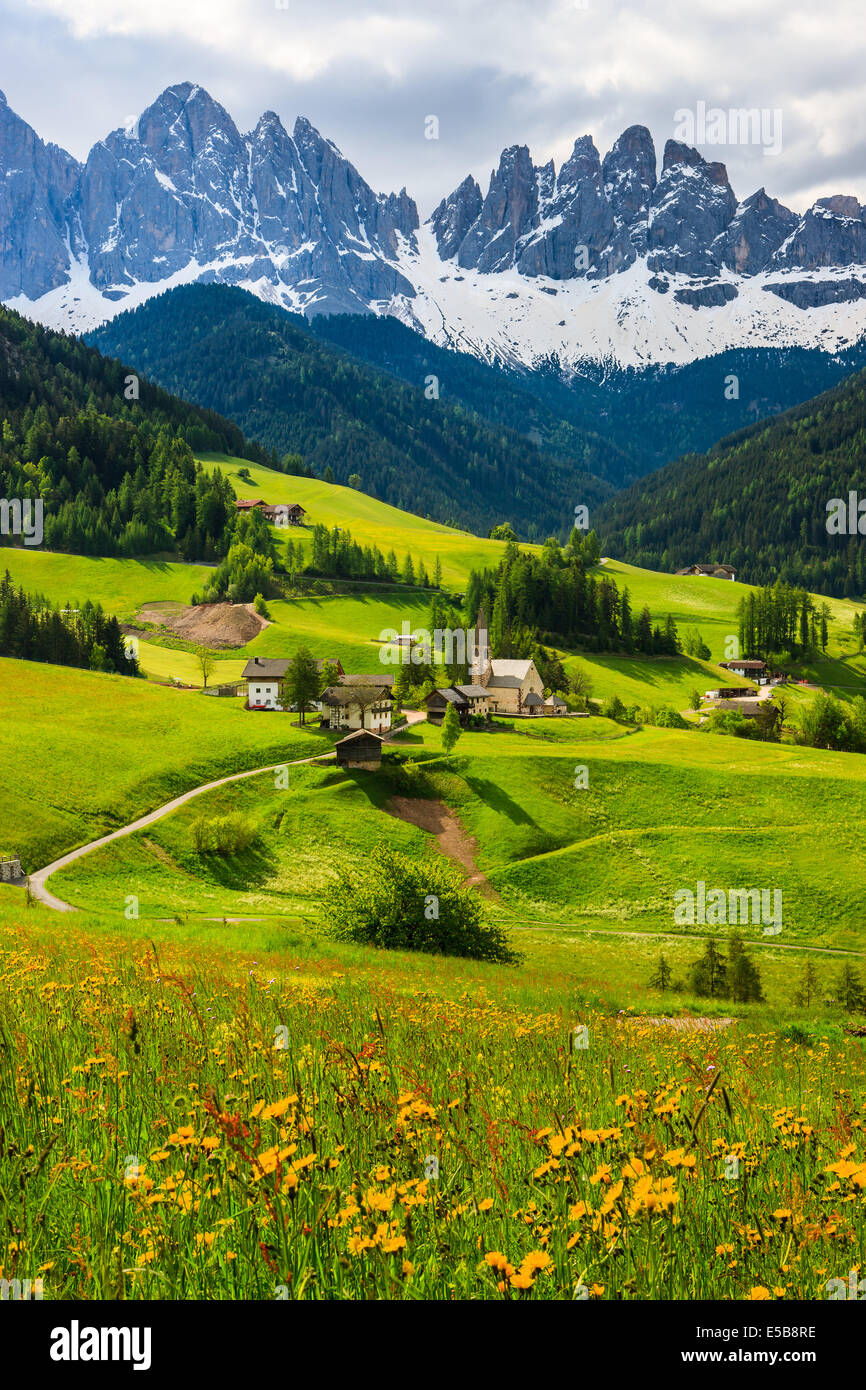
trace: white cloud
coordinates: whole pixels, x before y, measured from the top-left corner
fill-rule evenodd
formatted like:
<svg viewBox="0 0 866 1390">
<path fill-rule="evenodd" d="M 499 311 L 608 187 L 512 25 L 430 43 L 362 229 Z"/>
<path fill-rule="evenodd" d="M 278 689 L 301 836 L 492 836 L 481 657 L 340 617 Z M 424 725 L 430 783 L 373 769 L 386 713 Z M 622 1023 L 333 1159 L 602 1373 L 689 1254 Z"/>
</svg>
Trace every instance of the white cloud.
<svg viewBox="0 0 866 1390">
<path fill-rule="evenodd" d="M 125 5 L 112 0 L 4 0 L 17 22 L 11 51 L 4 22 L 4 49 L 15 72 L 14 37 L 30 23 L 65 37 L 62 60 L 72 71 L 56 73 L 58 92 L 73 87 L 77 63 L 89 76 L 87 108 L 66 115 L 71 136 L 65 136 L 51 69 L 62 62 L 46 48 L 46 73 L 30 73 L 26 115 L 40 130 L 39 105 L 42 101 L 56 120 L 50 138 L 94 141 L 134 108 L 132 91 L 122 98 L 112 55 L 122 55 L 125 68 L 140 56 L 133 93 L 146 104 L 167 84 L 187 77 L 205 85 L 244 126 L 269 104 L 289 123 L 302 110 L 341 145 L 367 178 L 382 188 L 408 187 L 425 211 L 470 170 L 484 181 L 505 144 L 528 143 L 537 162 L 566 158 L 577 135 L 591 133 L 602 154 L 627 124 L 649 124 L 660 151 L 673 130 L 674 111 L 693 105 L 778 108 L 783 114 L 783 149 L 774 158 L 751 146 L 702 147 L 704 155 L 726 162 L 735 191 L 743 198 L 761 185 L 799 210 L 819 194 L 845 190 L 866 199 L 863 153 L 866 141 L 862 75 L 866 66 L 866 33 L 860 0 L 723 0 L 500 0 L 289 0 L 288 9 L 277 9 L 275 0 L 157 0 Z M 421 143 L 423 116 L 440 115 L 441 141 Z"/>
</svg>

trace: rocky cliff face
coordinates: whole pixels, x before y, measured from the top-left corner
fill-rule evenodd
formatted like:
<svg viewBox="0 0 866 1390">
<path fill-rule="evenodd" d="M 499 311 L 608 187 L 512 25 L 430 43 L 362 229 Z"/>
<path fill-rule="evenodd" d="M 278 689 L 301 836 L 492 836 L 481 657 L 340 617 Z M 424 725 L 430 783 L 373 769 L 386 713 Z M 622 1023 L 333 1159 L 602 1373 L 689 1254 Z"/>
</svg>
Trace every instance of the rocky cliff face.
<svg viewBox="0 0 866 1390">
<path fill-rule="evenodd" d="M 83 168 L 62 151 L 43 145 L 33 131 L 3 104 L 0 108 L 0 170 L 5 176 L 5 200 L 0 206 L 0 292 L 5 299 L 22 293 L 33 300 L 66 279 L 73 254 L 86 255 L 92 285 L 119 297 L 132 284 L 163 282 L 196 262 L 206 277 L 296 287 L 310 308 L 367 312 L 371 300 L 389 300 L 396 292 L 412 296 L 413 290 L 394 264 L 398 233 L 410 239 L 418 224 L 417 209 L 408 194 L 377 196 L 335 146 L 301 118 L 290 137 L 274 113 L 267 112 L 250 135 L 241 135 L 228 113 L 201 88 L 187 82 L 169 88 L 144 112 L 133 129 L 115 131 L 94 147 Z"/>
<path fill-rule="evenodd" d="M 0 92 L 0 300 L 23 294 L 35 299 L 63 281 L 69 258 L 67 240 L 73 215 L 70 202 L 81 168 L 71 156 L 56 146 L 43 143 L 29 125 L 9 109 L 4 93 Z"/>
<path fill-rule="evenodd" d="M 167 287 L 191 280 L 220 280 L 307 314 L 322 312 L 393 312 L 430 335 L 527 362 L 557 352 L 576 361 L 581 351 L 623 357 L 626 335 L 638 335 L 630 350 L 640 362 L 676 356 L 687 337 L 689 354 L 723 350 L 749 330 L 760 341 L 827 341 L 828 320 L 805 332 L 797 320 L 842 305 L 845 342 L 865 328 L 861 268 L 866 266 L 866 209 L 850 194 L 825 197 L 799 217 L 762 189 L 738 203 L 724 167 L 678 141 L 667 141 L 659 173 L 652 136 L 644 125 L 629 126 L 602 158 L 588 134 L 579 138 L 562 166 L 536 165 L 524 144 L 505 149 L 484 193 L 471 175 L 442 201 L 423 229 L 409 194 L 376 194 L 334 144 L 301 116 L 289 135 L 276 114 L 266 111 L 252 132 L 241 134 L 228 112 L 201 87 L 185 82 L 166 89 L 130 128 L 114 131 L 92 149 L 84 165 L 40 137 L 0 99 L 0 297 L 58 327 L 87 328 Z M 737 318 L 736 334 L 728 338 L 711 313 L 726 306 Z"/>
<path fill-rule="evenodd" d="M 696 149 L 670 139 L 664 149 L 661 175 L 656 179 L 656 153 L 648 128 L 637 125 L 625 131 L 601 161 L 589 135 L 576 141 L 572 155 L 557 173 L 552 163 L 535 168 L 526 146 L 505 150 L 485 198 L 471 178 L 440 205 L 432 219 L 441 258 L 486 273 L 513 268 L 528 276 L 546 276 L 553 279 L 600 278 L 619 272 L 644 255 L 653 277 L 670 273 L 704 278 L 728 269 L 742 276 L 778 269 L 812 269 L 866 263 L 866 211 L 853 196 L 824 197 L 801 218 L 761 189 L 740 204 L 732 190 L 724 164 L 705 160 Z M 706 304 L 723 302 L 719 295 L 703 297 Z"/>
</svg>

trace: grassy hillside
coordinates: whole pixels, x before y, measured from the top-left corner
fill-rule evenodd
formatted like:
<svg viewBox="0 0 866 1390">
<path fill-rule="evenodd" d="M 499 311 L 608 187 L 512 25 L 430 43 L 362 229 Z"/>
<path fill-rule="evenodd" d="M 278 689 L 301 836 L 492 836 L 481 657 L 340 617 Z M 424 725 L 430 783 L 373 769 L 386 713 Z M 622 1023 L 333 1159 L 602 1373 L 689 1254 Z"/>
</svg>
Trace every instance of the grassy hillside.
<svg viewBox="0 0 866 1390">
<path fill-rule="evenodd" d="M 441 731 L 423 724 L 402 737 L 398 746 L 415 755 L 431 755 L 426 795 L 450 805 L 475 843 L 475 861 L 496 892 L 489 908 L 523 931 L 534 925 L 552 930 L 614 928 L 682 935 L 674 922 L 675 892 L 702 880 L 712 886 L 783 890 L 783 944 L 865 948 L 866 889 L 861 885 L 856 847 L 866 830 L 866 761 L 862 757 L 648 728 L 631 733 L 605 719 L 548 721 L 464 735 L 452 766 L 440 757 Z M 174 910 L 208 915 L 299 915 L 314 921 L 335 865 L 362 861 L 380 839 L 423 856 L 433 852 L 428 834 L 386 813 L 397 788 L 392 767 L 379 774 L 350 776 L 333 769 L 293 769 L 288 790 L 274 791 L 267 778 L 210 794 L 211 810 L 239 809 L 259 822 L 261 837 L 255 848 L 230 865 L 194 854 L 189 827 L 203 807 L 199 804 L 75 864 L 52 879 L 53 892 L 98 913 L 124 882 L 140 897 L 144 915 L 161 916 Z M 575 789 L 575 767 L 588 768 L 589 789 Z M 763 931 L 753 925 L 746 933 L 760 939 Z"/>
<path fill-rule="evenodd" d="M 459 587 L 464 584 L 471 569 L 498 565 L 505 543 L 480 538 L 469 532 L 445 526 L 389 505 L 352 488 L 324 483 L 320 480 L 281 474 L 225 455 L 207 454 L 201 457 L 209 466 L 218 465 L 226 475 L 239 499 L 260 497 L 270 503 L 300 502 L 307 510 L 306 526 L 348 527 L 354 539 L 365 545 L 375 545 L 386 554 L 393 548 L 401 558 L 408 548 L 416 562 L 423 561 L 431 574 L 436 556 L 440 555 L 444 584 Z M 286 537 L 309 548 L 311 541 L 310 533 L 302 528 L 276 529 L 278 538 Z M 247 467 L 253 483 L 247 483 L 238 477 L 238 469 Z"/>
<path fill-rule="evenodd" d="M 10 549 L 0 550 L 0 569 L 9 569 L 14 582 L 30 593 L 39 593 L 55 604 L 73 603 L 90 598 L 123 621 L 131 621 L 143 603 L 163 601 L 188 602 L 193 588 L 203 586 L 209 573 L 209 566 L 154 559 L 123 559 L 73 555 L 41 549 Z"/>
<path fill-rule="evenodd" d="M 239 652 L 218 651 L 215 679 L 236 680 L 248 655 L 289 656 L 302 644 L 319 656 L 337 656 L 347 668 L 364 669 L 377 655 L 376 637 L 385 627 L 426 626 L 430 595 L 409 588 L 369 589 L 355 593 L 270 602 L 272 625 Z M 386 550 L 405 546 L 432 571 L 437 553 L 442 560 L 444 583 L 459 591 L 473 566 L 496 566 L 504 544 L 452 530 L 397 511 L 349 489 L 251 467 L 254 485 L 240 483 L 235 474 L 242 461 L 213 458 L 224 468 L 238 494 L 278 501 L 300 500 L 315 521 L 348 527 L 359 540 Z M 124 621 L 131 622 L 145 602 L 186 602 L 206 581 L 208 567 L 155 560 L 98 559 L 32 550 L 5 550 L 0 557 L 0 565 L 9 568 L 15 582 L 56 602 L 74 604 L 88 595 Z M 635 611 L 647 603 L 655 621 L 672 612 L 680 632 L 695 626 L 711 650 L 714 663 L 726 658 L 726 640 L 737 632 L 736 605 L 748 586 L 726 581 L 660 574 L 609 559 L 597 572 L 610 574 L 620 588 L 628 586 Z M 589 671 L 595 696 L 618 695 L 627 703 L 671 704 L 686 709 L 693 688 L 706 689 L 720 676 L 714 667 L 688 658 L 644 660 L 636 657 L 582 653 L 565 663 Z M 829 598 L 832 617 L 827 655 L 796 669 L 847 699 L 866 690 L 866 655 L 858 652 L 851 626 L 857 603 Z M 146 640 L 139 645 L 140 663 L 145 674 L 159 681 L 174 677 L 194 686 L 202 683 L 199 668 L 191 651 Z M 301 528 L 291 528 L 292 543 L 309 545 L 309 535 Z"/>
<path fill-rule="evenodd" d="M 275 721 L 245 713 L 238 702 L 155 688 L 139 680 L 0 658 L 0 758 L 15 776 L 4 778 L 0 792 L 0 845 L 4 852 L 18 852 L 26 869 L 38 867 L 67 849 L 125 823 L 187 789 L 231 771 L 312 754 L 329 743 L 325 735 L 305 733 L 287 719 Z"/>
</svg>

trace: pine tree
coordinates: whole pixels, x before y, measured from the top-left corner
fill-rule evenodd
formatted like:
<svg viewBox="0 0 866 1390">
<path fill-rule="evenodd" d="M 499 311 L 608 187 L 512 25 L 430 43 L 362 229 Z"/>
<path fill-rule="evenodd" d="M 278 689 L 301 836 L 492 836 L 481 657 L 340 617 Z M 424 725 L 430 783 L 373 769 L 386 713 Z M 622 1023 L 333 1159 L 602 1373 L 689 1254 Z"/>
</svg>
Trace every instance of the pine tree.
<svg viewBox="0 0 866 1390">
<path fill-rule="evenodd" d="M 649 980 L 649 987 L 665 992 L 670 988 L 673 972 L 664 955 L 660 954 L 657 964 Z"/>
<path fill-rule="evenodd" d="M 702 997 L 718 998 L 726 996 L 728 992 L 727 977 L 727 965 L 724 957 L 719 951 L 714 938 L 710 937 L 706 944 L 703 956 L 690 967 L 689 974 L 689 982 L 695 993 Z"/>
<path fill-rule="evenodd" d="M 794 1003 L 799 1007 L 809 1008 L 814 1001 L 820 997 L 821 991 L 820 977 L 813 961 L 809 959 L 804 966 L 799 983 L 794 994 Z"/>
<path fill-rule="evenodd" d="M 624 587 L 621 597 L 620 608 L 620 631 L 623 649 L 628 653 L 632 651 L 633 645 L 633 625 L 629 589 Z"/>
<path fill-rule="evenodd" d="M 861 976 L 857 970 L 850 962 L 846 962 L 842 967 L 837 978 L 834 994 L 836 1000 L 847 1012 L 856 1013 L 866 1008 L 866 1003 Z"/>
<path fill-rule="evenodd" d="M 319 695 L 322 685 L 316 659 L 306 647 L 300 647 L 289 663 L 280 686 L 280 701 L 286 709 L 295 704 L 299 711 L 299 722 L 304 725 L 307 706 Z"/>
<path fill-rule="evenodd" d="M 740 949 L 736 955 L 731 955 L 727 972 L 731 997 L 737 1002 L 760 1002 L 764 998 L 759 971 L 746 949 Z"/>
</svg>

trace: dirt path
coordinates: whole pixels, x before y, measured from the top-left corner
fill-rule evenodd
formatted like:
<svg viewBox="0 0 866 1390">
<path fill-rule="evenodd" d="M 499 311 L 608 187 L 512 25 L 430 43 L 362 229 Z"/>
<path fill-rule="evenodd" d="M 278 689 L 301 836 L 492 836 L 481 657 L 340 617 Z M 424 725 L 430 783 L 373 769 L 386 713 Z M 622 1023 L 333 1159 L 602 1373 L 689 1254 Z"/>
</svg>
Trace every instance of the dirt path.
<svg viewBox="0 0 866 1390">
<path fill-rule="evenodd" d="M 45 905 L 57 911 L 68 912 L 77 910 L 70 904 L 50 893 L 45 886 L 47 880 L 51 875 L 92 851 L 137 831 L 168 815 L 195 797 L 229 783 L 270 772 L 282 767 L 305 764 L 327 758 L 332 758 L 336 755 L 332 752 L 318 754 L 308 758 L 282 762 L 227 776 L 194 788 L 160 807 L 117 830 L 73 850 L 47 866 L 29 875 L 28 882 L 32 895 Z"/>
<path fill-rule="evenodd" d="M 715 1018 L 705 1017 L 657 1017 L 633 1016 L 627 1021 L 648 1024 L 658 1027 L 666 1027 L 678 1032 L 709 1032 L 722 1030 L 736 1023 L 736 1019 L 729 1017 Z"/>
<path fill-rule="evenodd" d="M 466 871 L 466 881 L 468 885 L 478 887 L 487 896 L 496 897 L 495 891 L 482 871 L 478 868 L 475 858 L 477 842 L 466 835 L 457 817 L 440 801 L 425 799 L 394 796 L 386 808 L 388 813 L 435 836 L 440 853 L 457 863 Z"/>
</svg>

